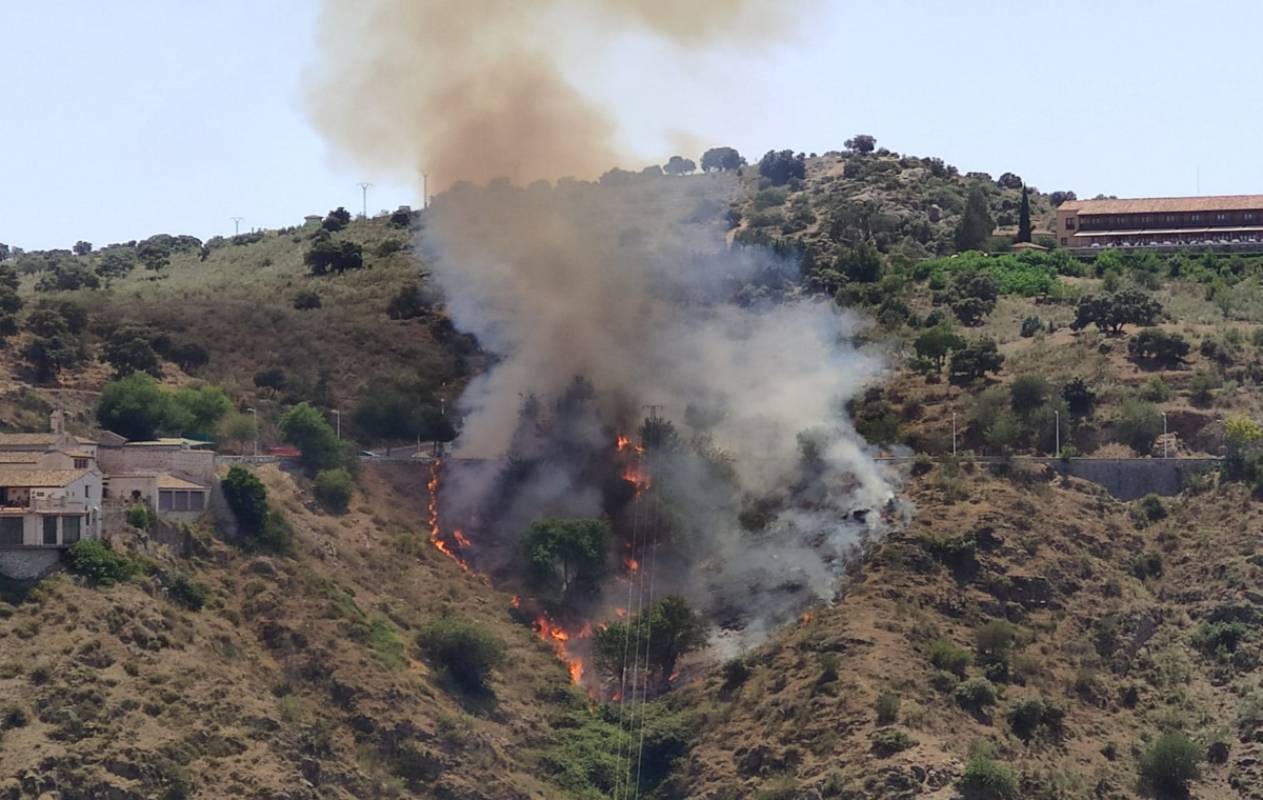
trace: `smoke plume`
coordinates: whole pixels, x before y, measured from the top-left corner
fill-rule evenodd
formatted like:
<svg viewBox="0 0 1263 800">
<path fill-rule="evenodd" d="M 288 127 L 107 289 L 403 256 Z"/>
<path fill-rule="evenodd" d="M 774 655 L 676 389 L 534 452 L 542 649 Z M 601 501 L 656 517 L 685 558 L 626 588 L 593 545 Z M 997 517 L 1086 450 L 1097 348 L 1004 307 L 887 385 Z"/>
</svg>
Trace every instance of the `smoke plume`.
<svg viewBox="0 0 1263 800">
<path fill-rule="evenodd" d="M 468 0 L 375 0 L 327 5 L 319 30 L 324 61 L 316 68 L 311 94 L 314 117 L 333 142 L 362 163 L 414 173 L 429 169 L 432 187 L 447 187 L 425 215 L 419 246 L 455 327 L 474 335 L 494 360 L 458 400 L 463 423 L 457 456 L 443 485 L 443 518 L 466 528 L 481 570 L 507 573 L 520 559 L 516 539 L 530 522 L 544 516 L 608 516 L 619 530 L 647 538 L 640 478 L 619 471 L 645 468 L 652 483 L 652 536 L 661 536 L 656 591 L 683 593 L 722 626 L 754 637 L 814 598 L 832 598 L 845 558 L 875 522 L 891 491 L 846 417 L 845 403 L 881 371 L 881 359 L 851 345 L 858 321 L 829 302 L 797 296 L 797 264 L 765 249 L 730 245 L 726 213 L 741 187 L 731 173 L 680 178 L 612 171 L 599 182 L 528 180 L 596 176 L 618 162 L 617 134 L 609 117 L 565 80 L 575 54 L 601 45 L 604 30 L 634 27 L 689 49 L 769 34 L 777 6 L 756 0 L 624 0 L 521 3 Z M 658 438 L 644 460 L 629 458 L 614 442 L 650 427 Z M 590 615 L 612 610 L 618 599 L 598 592 L 587 603 Z"/>
</svg>

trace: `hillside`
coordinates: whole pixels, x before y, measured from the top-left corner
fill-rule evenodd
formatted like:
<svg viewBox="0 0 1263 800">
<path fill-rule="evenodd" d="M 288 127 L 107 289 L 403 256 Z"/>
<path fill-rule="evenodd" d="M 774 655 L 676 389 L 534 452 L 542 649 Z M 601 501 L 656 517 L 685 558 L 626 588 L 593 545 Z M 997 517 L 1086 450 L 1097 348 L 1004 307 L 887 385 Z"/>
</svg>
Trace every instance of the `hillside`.
<svg viewBox="0 0 1263 800">
<path fill-rule="evenodd" d="M 856 550 L 835 597 L 735 657 L 731 640 L 690 652 L 661 675 L 662 695 L 640 707 L 647 732 L 642 797 L 714 799 L 957 798 L 970 760 L 1011 772 L 1023 798 L 1138 798 L 1138 761 L 1169 730 L 1191 736 L 1204 763 L 1192 797 L 1262 797 L 1259 553 L 1260 433 L 1247 423 L 1263 416 L 1263 259 L 1198 253 L 1158 256 L 1104 254 L 1084 263 L 1057 252 L 1011 252 L 1021 184 L 878 150 L 803 157 L 803 176 L 778 183 L 757 168 L 685 177 L 614 171 L 595 184 L 476 190 L 509 194 L 555 191 L 581 203 L 621 191 L 616 204 L 589 203 L 590 234 L 620 267 L 650 235 L 622 202 L 727 231 L 732 248 L 762 245 L 781 258 L 731 289 L 744 308 L 826 299 L 858 319 L 846 340 L 887 367 L 848 404 L 857 429 L 875 449 L 920 456 L 895 483 L 907 523 Z M 557 630 L 542 612 L 566 599 L 519 597 L 521 530 L 495 531 L 510 557 L 483 578 L 431 546 L 426 465 L 363 462 L 347 513 L 317 503 L 313 481 L 295 465 L 253 468 L 296 537 L 292 552 L 269 552 L 204 526 L 184 556 L 133 530 L 114 538 L 138 574 L 111 586 L 62 572 L 33 588 L 0 584 L 0 800 L 25 800 L 58 791 L 63 798 L 611 798 L 627 785 L 615 676 L 573 686 L 560 637 L 542 642 L 541 631 L 598 639 L 608 619 Z M 201 241 L 167 236 L 85 252 L 26 253 L 12 259 L 20 300 L 0 377 L 0 428 L 41 431 L 52 408 L 65 407 L 77 432 L 96 431 L 99 393 L 151 351 L 162 387 L 220 386 L 237 423 L 257 409 L 263 446 L 281 443 L 283 414 L 304 402 L 343 425 L 352 468 L 357 449 L 451 438 L 455 397 L 500 357 L 454 329 L 426 264 L 426 211 Z M 1119 503 L 1095 487 L 1013 459 L 981 467 L 969 455 L 1161 456 L 1229 455 L 1228 473 L 1198 481 L 1178 497 Z M 655 477 L 639 474 L 636 452 L 669 427 L 632 409 L 632 431 L 596 429 L 588 451 L 566 440 L 542 457 L 603 479 L 600 503 L 623 533 Z M 483 691 L 472 691 L 421 643 L 429 626 L 455 616 L 504 647 Z M 955 232 L 975 191 L 1000 229 L 978 252 L 956 253 Z M 602 578 L 628 596 L 639 566 L 615 537 Z M 784 499 L 741 496 L 743 529 L 753 552 L 765 517 Z M 537 438 L 575 433 L 510 393 Z M 722 476 L 729 455 L 668 429 L 672 443 L 693 448 Z M 225 451 L 247 451 L 252 433 L 225 429 L 173 432 L 219 436 Z M 1031 191 L 1036 234 L 1052 220 L 1051 195 Z M 699 559 L 710 576 L 740 553 Z M 190 581 L 206 590 L 201 609 L 180 588 Z M 691 432 L 696 408 L 668 410 Z M 37 375 L 41 353 L 56 355 L 53 375 Z M 505 475 L 521 478 L 533 465 L 513 460 Z M 1121 323 L 1088 313 L 1110 303 Z M 753 582 L 723 590 L 755 597 Z M 543 287 L 561 301 L 576 287 Z"/>
</svg>

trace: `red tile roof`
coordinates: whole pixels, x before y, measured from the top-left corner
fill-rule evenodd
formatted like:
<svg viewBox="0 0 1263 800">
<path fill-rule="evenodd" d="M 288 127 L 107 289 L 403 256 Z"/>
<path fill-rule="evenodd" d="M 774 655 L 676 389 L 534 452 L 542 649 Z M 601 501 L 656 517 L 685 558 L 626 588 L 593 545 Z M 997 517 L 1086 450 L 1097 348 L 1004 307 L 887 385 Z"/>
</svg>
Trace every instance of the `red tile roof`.
<svg viewBox="0 0 1263 800">
<path fill-rule="evenodd" d="M 1171 197 L 1066 201 L 1057 210 L 1076 211 L 1080 214 L 1124 214 L 1147 213 L 1209 212 L 1220 211 L 1263 210 L 1263 195 L 1232 195 L 1224 196 Z"/>
</svg>

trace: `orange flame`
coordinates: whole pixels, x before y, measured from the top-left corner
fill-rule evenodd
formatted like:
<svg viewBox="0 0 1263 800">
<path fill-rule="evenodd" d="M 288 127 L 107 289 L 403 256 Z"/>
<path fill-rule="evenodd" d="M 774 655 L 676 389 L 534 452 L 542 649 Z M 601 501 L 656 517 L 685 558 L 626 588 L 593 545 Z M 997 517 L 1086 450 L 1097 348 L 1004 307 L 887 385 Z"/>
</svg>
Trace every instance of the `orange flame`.
<svg viewBox="0 0 1263 800">
<path fill-rule="evenodd" d="M 436 458 L 431 468 L 431 476 L 427 484 L 429 499 L 427 505 L 430 539 L 434 547 L 453 560 L 466 572 L 472 572 L 467 562 L 446 542 L 442 539 L 438 505 L 438 492 L 442 462 Z M 469 543 L 458 530 L 455 535 L 460 546 L 468 546 Z"/>
<path fill-rule="evenodd" d="M 567 645 L 572 635 L 557 625 L 544 614 L 540 614 L 535 621 L 535 630 L 541 639 L 550 644 L 559 660 L 566 664 L 572 683 L 579 684 L 583 677 L 585 668 L 582 660 L 569 652 Z M 580 639 L 591 635 L 591 624 L 586 624 L 576 635 Z"/>
<path fill-rule="evenodd" d="M 624 559 L 624 563 L 630 573 L 634 574 L 638 572 L 640 568 L 639 562 L 635 559 L 629 556 Z"/>
<path fill-rule="evenodd" d="M 803 613 L 800 617 L 800 622 L 804 624 L 810 623 L 814 618 L 814 613 L 809 611 Z"/>
<path fill-rule="evenodd" d="M 626 436 L 621 434 L 617 436 L 616 443 L 617 450 L 621 452 L 627 448 L 630 444 L 630 439 Z"/>
<path fill-rule="evenodd" d="M 521 608 L 521 599 L 519 595 L 514 595 L 511 599 L 510 603 L 513 608 Z"/>
</svg>

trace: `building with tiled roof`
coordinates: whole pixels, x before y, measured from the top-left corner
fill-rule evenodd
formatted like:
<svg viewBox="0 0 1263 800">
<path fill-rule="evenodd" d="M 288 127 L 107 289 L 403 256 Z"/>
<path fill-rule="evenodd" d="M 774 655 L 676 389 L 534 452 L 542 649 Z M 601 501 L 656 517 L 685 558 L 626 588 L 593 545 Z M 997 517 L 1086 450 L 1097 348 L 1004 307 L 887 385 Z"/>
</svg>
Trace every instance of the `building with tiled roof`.
<svg viewBox="0 0 1263 800">
<path fill-rule="evenodd" d="M 1084 253 L 1113 248 L 1136 249 L 1210 249 L 1234 252 L 1263 252 L 1263 195 L 1177 197 L 1081 200 L 1067 201 L 1057 208 L 1056 234 L 1059 245 Z"/>
</svg>

